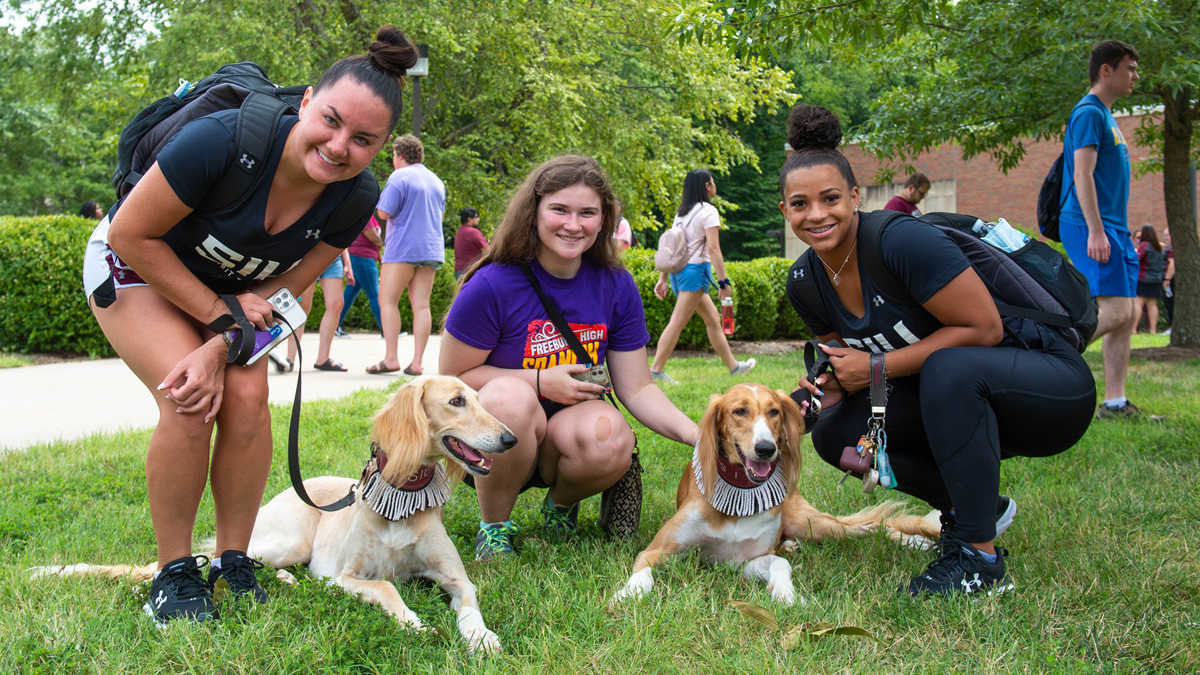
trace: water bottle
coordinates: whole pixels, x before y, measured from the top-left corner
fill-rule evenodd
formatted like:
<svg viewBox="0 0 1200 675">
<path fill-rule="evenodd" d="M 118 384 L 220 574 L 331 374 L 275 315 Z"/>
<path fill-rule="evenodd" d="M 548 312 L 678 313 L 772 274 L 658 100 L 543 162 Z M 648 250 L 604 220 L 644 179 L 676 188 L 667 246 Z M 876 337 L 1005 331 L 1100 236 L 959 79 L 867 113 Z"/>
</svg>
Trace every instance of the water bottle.
<svg viewBox="0 0 1200 675">
<path fill-rule="evenodd" d="M 732 297 L 728 297 L 721 300 L 721 320 L 723 333 L 727 336 L 732 335 L 735 330 L 735 323 Z"/>
</svg>

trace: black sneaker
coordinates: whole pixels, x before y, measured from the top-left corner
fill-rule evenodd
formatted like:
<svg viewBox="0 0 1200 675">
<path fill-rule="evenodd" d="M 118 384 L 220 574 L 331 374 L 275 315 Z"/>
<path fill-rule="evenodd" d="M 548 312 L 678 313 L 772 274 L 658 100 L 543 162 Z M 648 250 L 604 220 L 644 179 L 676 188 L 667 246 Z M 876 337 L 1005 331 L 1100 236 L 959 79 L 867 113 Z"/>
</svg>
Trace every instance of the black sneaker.
<svg viewBox="0 0 1200 675">
<path fill-rule="evenodd" d="M 935 547 L 940 556 L 929 564 L 924 572 L 910 581 L 906 589 L 911 596 L 984 593 L 988 595 L 997 595 L 1012 589 L 1014 585 L 1005 578 L 1005 559 L 1009 553 L 1004 548 L 996 547 L 996 562 L 990 563 L 983 558 L 982 553 L 969 544 L 954 537 L 944 535 Z"/>
<path fill-rule="evenodd" d="M 223 600 L 226 593 L 231 592 L 237 597 L 250 594 L 257 603 L 264 604 L 268 601 L 268 596 L 257 580 L 255 572 L 265 567 L 263 563 L 248 557 L 241 551 L 227 550 L 220 557 L 220 567 L 212 566 L 207 578 L 215 600 Z"/>
<path fill-rule="evenodd" d="M 179 618 L 187 618 L 200 622 L 218 618 L 210 587 L 199 570 L 201 566 L 208 564 L 209 558 L 205 556 L 185 556 L 169 563 L 163 567 L 151 584 L 150 594 L 142 609 L 160 626 L 166 626 L 169 622 Z"/>
</svg>

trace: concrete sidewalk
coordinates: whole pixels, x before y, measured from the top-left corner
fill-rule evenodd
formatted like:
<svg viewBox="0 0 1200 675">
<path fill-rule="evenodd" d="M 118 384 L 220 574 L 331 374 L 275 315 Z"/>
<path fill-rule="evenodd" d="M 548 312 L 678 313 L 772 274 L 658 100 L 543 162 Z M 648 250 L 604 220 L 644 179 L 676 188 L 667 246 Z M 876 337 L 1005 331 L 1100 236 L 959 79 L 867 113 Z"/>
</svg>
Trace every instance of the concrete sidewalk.
<svg viewBox="0 0 1200 675">
<path fill-rule="evenodd" d="M 119 358 L 0 369 L 0 450 L 18 450 L 36 443 L 78 439 L 95 433 L 154 426 L 157 422 L 157 410 L 147 389 Z M 317 371 L 311 368 L 319 345 L 316 331 L 306 331 L 301 343 L 305 359 L 302 389 L 303 401 L 339 398 L 366 387 L 381 389 L 405 375 L 401 372 L 374 376 L 365 372 L 365 368 L 380 361 L 386 350 L 379 333 L 353 334 L 346 338 L 334 338 L 330 357 L 348 367 L 348 372 Z M 288 405 L 295 398 L 296 373 L 279 374 L 269 365 L 270 402 Z M 426 373 L 436 373 L 439 350 L 439 336 L 433 335 L 422 358 Z M 402 366 L 410 362 L 413 350 L 413 336 L 400 337 L 399 356 Z"/>
</svg>

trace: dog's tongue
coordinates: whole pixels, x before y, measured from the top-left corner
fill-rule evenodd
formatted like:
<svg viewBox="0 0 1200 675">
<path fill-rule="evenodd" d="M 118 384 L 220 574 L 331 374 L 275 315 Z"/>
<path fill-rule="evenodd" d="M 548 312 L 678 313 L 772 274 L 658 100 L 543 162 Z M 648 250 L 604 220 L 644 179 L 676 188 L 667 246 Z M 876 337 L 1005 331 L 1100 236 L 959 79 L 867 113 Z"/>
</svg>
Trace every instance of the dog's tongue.
<svg viewBox="0 0 1200 675">
<path fill-rule="evenodd" d="M 468 445 L 456 439 L 451 439 L 456 449 L 471 463 L 478 463 L 485 458 L 478 452 Z"/>
<path fill-rule="evenodd" d="M 768 475 L 771 469 L 771 462 L 750 460 L 746 460 L 747 467 L 757 478 L 762 478 Z"/>
</svg>

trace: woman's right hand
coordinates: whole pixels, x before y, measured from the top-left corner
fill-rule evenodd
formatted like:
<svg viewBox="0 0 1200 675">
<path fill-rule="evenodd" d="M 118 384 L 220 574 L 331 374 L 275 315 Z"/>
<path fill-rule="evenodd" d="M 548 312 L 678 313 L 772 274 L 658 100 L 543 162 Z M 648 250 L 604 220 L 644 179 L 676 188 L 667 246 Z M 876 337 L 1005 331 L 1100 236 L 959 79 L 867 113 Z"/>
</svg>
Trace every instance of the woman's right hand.
<svg viewBox="0 0 1200 675">
<path fill-rule="evenodd" d="M 660 275 L 660 277 L 654 288 L 654 293 L 659 300 L 664 300 L 670 288 L 668 280 L 664 275 Z"/>
<path fill-rule="evenodd" d="M 808 390 L 814 398 L 819 399 L 823 408 L 828 408 L 839 403 L 844 396 L 844 392 L 836 378 L 827 371 L 818 377 L 816 383 L 810 382 L 806 374 L 798 382 L 798 387 Z"/>
<path fill-rule="evenodd" d="M 247 319 L 259 330 L 266 330 L 277 322 L 273 316 L 273 306 L 266 299 L 249 292 L 236 295 L 237 299 Z M 206 324 L 230 313 L 229 309 L 223 300 L 217 298 Z"/>
<path fill-rule="evenodd" d="M 572 405 L 586 401 L 599 399 L 607 392 L 606 388 L 600 385 L 575 379 L 570 375 L 584 372 L 588 368 L 581 364 L 565 364 L 542 370 L 538 376 L 538 387 L 540 395 L 557 403 L 568 405 Z"/>
<path fill-rule="evenodd" d="M 177 413 L 186 414 L 204 412 L 205 424 L 215 418 L 222 401 L 225 368 L 228 348 L 220 336 L 216 336 L 183 358 L 167 375 L 157 389 L 166 392 L 165 397 L 178 404 Z"/>
</svg>

